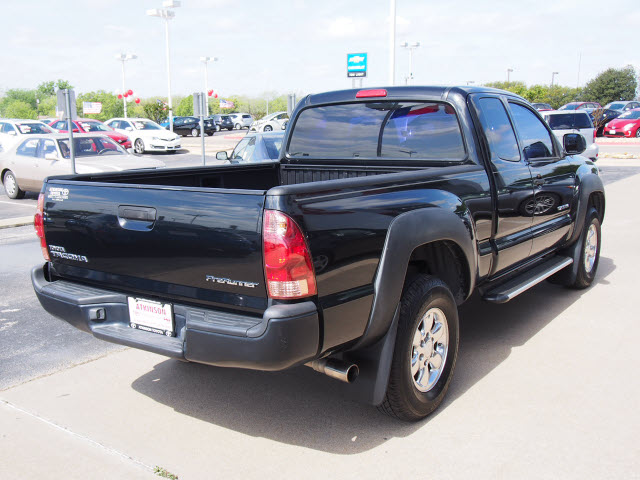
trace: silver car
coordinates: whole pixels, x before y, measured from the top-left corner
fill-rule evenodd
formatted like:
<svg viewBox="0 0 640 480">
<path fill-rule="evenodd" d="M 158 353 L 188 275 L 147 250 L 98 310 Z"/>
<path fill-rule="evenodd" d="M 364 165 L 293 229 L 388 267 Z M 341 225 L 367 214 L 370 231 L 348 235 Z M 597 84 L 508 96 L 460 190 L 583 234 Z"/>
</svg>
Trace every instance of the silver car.
<svg viewBox="0 0 640 480">
<path fill-rule="evenodd" d="M 609 109 L 618 111 L 623 112 L 633 109 L 640 108 L 640 102 L 636 101 L 615 101 L 617 102 L 612 102 L 606 105 L 605 105 L 604 109 Z"/>
<path fill-rule="evenodd" d="M 56 175 L 67 175 L 72 173 L 68 134 L 37 135 L 33 134 L 22 139 L 7 151 L 0 154 L 0 175 L 7 197 L 14 199 L 23 198 L 26 191 L 40 191 L 45 178 Z M 77 173 L 93 173 L 145 168 L 160 168 L 166 165 L 160 161 L 132 155 L 107 136 L 91 134 L 75 134 L 74 143 Z"/>
<path fill-rule="evenodd" d="M 247 113 L 235 113 L 229 115 L 232 119 L 234 123 L 234 129 L 241 129 L 245 128 L 249 129 L 254 120 L 253 116 Z"/>
<path fill-rule="evenodd" d="M 278 159 L 284 137 L 284 131 L 277 132 L 257 133 L 249 133 L 238 143 L 229 157 L 226 151 L 218 152 L 215 157 L 219 160 L 227 160 L 233 163 L 252 163 L 273 161 Z"/>
<path fill-rule="evenodd" d="M 571 133 L 580 133 L 585 139 L 587 147 L 582 155 L 589 158 L 593 161 L 596 161 L 599 153 L 599 147 L 595 142 L 595 129 L 590 116 L 585 110 L 572 111 L 564 110 L 562 111 L 540 112 L 549 125 L 555 135 L 562 145 L 564 135 Z"/>
</svg>

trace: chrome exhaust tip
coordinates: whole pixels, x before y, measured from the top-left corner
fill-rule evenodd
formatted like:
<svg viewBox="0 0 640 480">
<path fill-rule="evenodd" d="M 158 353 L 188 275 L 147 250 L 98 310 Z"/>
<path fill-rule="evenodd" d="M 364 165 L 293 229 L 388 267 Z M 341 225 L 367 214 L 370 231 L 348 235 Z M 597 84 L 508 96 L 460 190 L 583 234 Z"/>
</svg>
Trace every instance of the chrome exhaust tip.
<svg viewBox="0 0 640 480">
<path fill-rule="evenodd" d="M 357 365 L 352 363 L 333 358 L 323 358 L 306 363 L 305 365 L 332 378 L 339 380 L 346 383 L 350 383 L 354 382 L 359 374 L 359 369 Z"/>
</svg>

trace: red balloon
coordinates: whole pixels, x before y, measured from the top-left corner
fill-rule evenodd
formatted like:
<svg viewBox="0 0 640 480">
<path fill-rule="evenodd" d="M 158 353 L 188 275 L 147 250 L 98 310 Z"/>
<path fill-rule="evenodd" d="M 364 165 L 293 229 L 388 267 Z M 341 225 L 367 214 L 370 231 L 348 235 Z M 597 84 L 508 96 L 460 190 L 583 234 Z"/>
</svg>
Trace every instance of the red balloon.
<svg viewBox="0 0 640 480">
<path fill-rule="evenodd" d="M 136 104 L 139 104 L 141 100 L 139 99 L 141 98 L 136 98 L 135 101 Z"/>
<path fill-rule="evenodd" d="M 208 96 L 212 96 L 213 94 L 213 90 L 209 90 L 208 92 Z"/>
<path fill-rule="evenodd" d="M 218 98 L 218 95 L 216 94 L 215 93 L 214 98 Z"/>
<path fill-rule="evenodd" d="M 123 97 L 123 95 L 122 94 L 118 94 L 117 98 L 120 99 L 124 98 Z"/>
<path fill-rule="evenodd" d="M 128 97 L 128 93 L 124 93 L 123 97 L 126 98 Z"/>
<path fill-rule="evenodd" d="M 133 91 L 131 89 L 127 91 L 128 96 L 129 95 L 133 95 Z"/>
</svg>

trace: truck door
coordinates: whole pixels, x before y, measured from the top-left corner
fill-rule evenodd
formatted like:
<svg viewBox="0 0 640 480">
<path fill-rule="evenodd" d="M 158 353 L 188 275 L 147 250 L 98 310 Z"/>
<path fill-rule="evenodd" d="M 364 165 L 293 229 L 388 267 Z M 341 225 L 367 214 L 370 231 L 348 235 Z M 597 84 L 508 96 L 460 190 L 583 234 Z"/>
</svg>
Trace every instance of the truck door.
<svg viewBox="0 0 640 480">
<path fill-rule="evenodd" d="M 529 107 L 519 101 L 509 100 L 509 107 L 515 126 L 523 157 L 528 164 L 532 174 L 534 187 L 534 198 L 525 199 L 519 207 L 524 215 L 532 217 L 532 255 L 553 247 L 564 239 L 571 226 L 570 213 L 574 195 L 575 177 L 575 167 L 563 156 L 548 127 Z"/>
<path fill-rule="evenodd" d="M 504 102 L 501 98 L 481 94 L 470 97 L 480 120 L 489 149 L 488 165 L 492 174 L 497 206 L 497 213 L 493 236 L 493 243 L 495 250 L 495 256 L 490 276 L 497 274 L 530 256 L 532 247 L 532 217 L 519 207 L 528 199 L 533 199 L 534 195 L 532 176 L 529 167 L 522 157 L 516 136 Z"/>
</svg>

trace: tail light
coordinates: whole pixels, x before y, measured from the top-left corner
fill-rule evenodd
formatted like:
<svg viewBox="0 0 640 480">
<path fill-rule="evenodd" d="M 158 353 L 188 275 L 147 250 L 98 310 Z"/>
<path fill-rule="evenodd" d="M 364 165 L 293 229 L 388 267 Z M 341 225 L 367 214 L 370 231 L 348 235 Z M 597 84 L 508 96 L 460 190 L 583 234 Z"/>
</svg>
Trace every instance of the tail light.
<svg viewBox="0 0 640 480">
<path fill-rule="evenodd" d="M 41 248 L 43 256 L 46 261 L 50 261 L 50 258 L 44 232 L 44 194 L 40 193 L 38 198 L 37 209 L 34 218 L 34 227 L 37 235 L 40 239 Z"/>
<path fill-rule="evenodd" d="M 596 139 L 597 135 L 596 136 L 597 130 L 597 128 L 594 128 L 593 131 L 593 140 L 595 143 Z"/>
<path fill-rule="evenodd" d="M 281 212 L 273 210 L 265 210 L 263 225 L 264 264 L 269 296 L 275 299 L 296 299 L 314 295 L 317 293 L 315 276 L 311 256 L 302 232 L 296 223 L 289 217 Z"/>
</svg>

